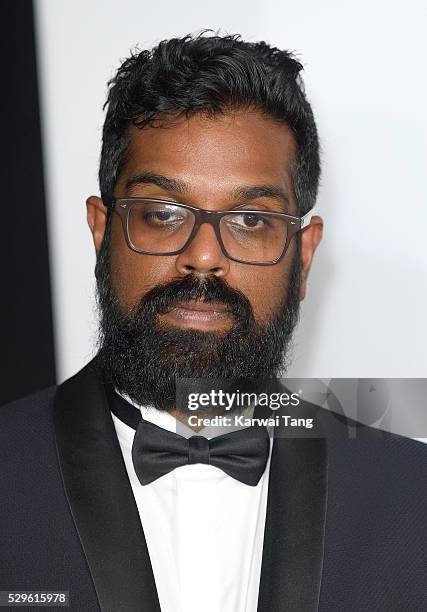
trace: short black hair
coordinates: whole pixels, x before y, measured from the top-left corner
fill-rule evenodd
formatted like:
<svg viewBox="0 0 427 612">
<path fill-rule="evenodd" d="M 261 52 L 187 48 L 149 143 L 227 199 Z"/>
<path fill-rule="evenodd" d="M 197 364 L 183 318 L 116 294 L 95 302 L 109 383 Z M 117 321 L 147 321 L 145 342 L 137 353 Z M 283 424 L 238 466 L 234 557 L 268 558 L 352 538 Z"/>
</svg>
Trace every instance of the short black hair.
<svg viewBox="0 0 427 612">
<path fill-rule="evenodd" d="M 132 124 L 142 128 L 157 118 L 160 113 L 184 113 L 187 117 L 197 113 L 218 114 L 233 109 L 257 109 L 276 121 L 287 124 L 295 138 L 297 150 L 293 171 L 294 187 L 300 215 L 306 214 L 314 205 L 317 195 L 320 173 L 319 139 L 311 107 L 306 97 L 300 73 L 303 65 L 288 51 L 272 47 L 265 42 L 244 42 L 239 35 L 219 36 L 206 31 L 200 34 L 164 40 L 152 49 L 134 52 L 122 64 L 108 84 L 107 111 L 103 129 L 103 139 L 99 173 L 101 195 L 111 195 L 124 163 L 128 141 L 128 128 Z"/>
</svg>

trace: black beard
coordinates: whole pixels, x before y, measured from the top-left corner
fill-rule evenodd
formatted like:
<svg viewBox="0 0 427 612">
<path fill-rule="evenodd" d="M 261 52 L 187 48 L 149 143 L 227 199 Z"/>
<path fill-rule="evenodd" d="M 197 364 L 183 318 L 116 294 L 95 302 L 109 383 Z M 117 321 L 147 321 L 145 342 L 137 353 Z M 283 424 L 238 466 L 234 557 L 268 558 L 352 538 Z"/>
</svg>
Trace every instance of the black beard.
<svg viewBox="0 0 427 612">
<path fill-rule="evenodd" d="M 286 354 L 299 313 L 300 258 L 298 243 L 289 280 L 289 289 L 278 311 L 264 325 L 255 321 L 251 304 L 243 293 L 228 286 L 225 281 L 212 275 L 201 279 L 194 275 L 156 286 L 147 292 L 131 313 L 123 313 L 111 283 L 108 244 L 103 244 L 96 268 L 98 306 L 100 311 L 99 360 L 104 382 L 112 384 L 140 405 L 153 405 L 158 409 L 171 412 L 176 406 L 176 381 L 180 378 L 212 378 L 218 380 L 259 380 L 274 377 L 284 373 Z M 207 332 L 194 329 L 182 329 L 171 325 L 159 324 L 157 316 L 178 303 L 193 299 L 202 299 L 208 302 L 218 301 L 227 305 L 234 321 L 231 329 L 226 332 Z"/>
</svg>

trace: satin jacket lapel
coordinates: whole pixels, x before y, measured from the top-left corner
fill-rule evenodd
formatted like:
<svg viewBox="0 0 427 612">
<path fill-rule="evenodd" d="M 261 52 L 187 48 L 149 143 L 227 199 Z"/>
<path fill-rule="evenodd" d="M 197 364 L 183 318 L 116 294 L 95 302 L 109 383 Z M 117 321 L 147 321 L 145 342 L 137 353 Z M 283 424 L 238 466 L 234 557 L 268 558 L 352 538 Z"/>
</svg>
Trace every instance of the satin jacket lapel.
<svg viewBox="0 0 427 612">
<path fill-rule="evenodd" d="M 261 577 L 258 605 L 258 612 L 316 612 L 318 607 L 322 569 L 327 492 L 327 441 L 323 438 L 284 438 L 276 437 L 273 444 L 270 471 L 268 499 Z"/>
<path fill-rule="evenodd" d="M 138 512 L 111 417 L 104 389 L 96 374 L 96 359 L 79 373 L 59 387 L 55 398 L 54 422 L 59 461 L 67 498 L 93 580 L 102 612 L 160 611 L 159 603 L 149 555 Z"/>
</svg>

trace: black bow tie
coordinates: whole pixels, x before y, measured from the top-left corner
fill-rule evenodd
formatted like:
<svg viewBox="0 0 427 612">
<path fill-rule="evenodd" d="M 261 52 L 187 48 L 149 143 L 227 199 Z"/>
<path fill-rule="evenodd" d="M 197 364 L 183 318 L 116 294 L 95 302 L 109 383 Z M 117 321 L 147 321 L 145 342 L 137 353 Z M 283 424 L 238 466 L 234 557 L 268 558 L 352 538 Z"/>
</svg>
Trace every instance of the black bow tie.
<svg viewBox="0 0 427 612">
<path fill-rule="evenodd" d="M 132 458 L 136 473 L 142 485 L 147 485 L 180 466 L 199 463 L 211 465 L 219 468 L 232 477 L 247 485 L 256 486 L 265 470 L 270 448 L 268 433 L 266 427 L 251 427 L 231 432 L 208 440 L 204 436 L 195 435 L 187 439 L 173 432 L 168 431 L 148 421 L 141 419 L 140 411 L 116 394 L 111 407 L 116 416 L 136 430 L 132 450 Z"/>
</svg>

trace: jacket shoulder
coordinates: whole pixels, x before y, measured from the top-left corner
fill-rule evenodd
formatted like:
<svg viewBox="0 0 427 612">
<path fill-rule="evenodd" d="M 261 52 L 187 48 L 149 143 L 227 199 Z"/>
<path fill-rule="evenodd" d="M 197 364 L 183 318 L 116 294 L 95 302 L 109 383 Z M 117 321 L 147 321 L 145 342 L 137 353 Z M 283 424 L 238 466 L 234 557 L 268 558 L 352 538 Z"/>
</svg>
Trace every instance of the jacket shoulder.
<svg viewBox="0 0 427 612">
<path fill-rule="evenodd" d="M 8 403 L 0 406 L 0 417 L 2 424 L 2 428 L 6 426 L 9 421 L 17 422 L 19 420 L 24 419 L 26 420 L 32 417 L 38 417 L 51 406 L 53 398 L 58 387 L 57 384 L 49 387 Z"/>
<path fill-rule="evenodd" d="M 93 359 L 74 375 L 59 385 L 54 385 L 17 400 L 11 402 L 0 407 L 0 450 L 7 448 L 12 451 L 15 443 L 21 448 L 31 443 L 41 446 L 48 441 L 53 441 L 54 402 L 55 397 L 61 389 L 70 387 L 86 390 L 96 379 L 96 359 Z"/>
</svg>

